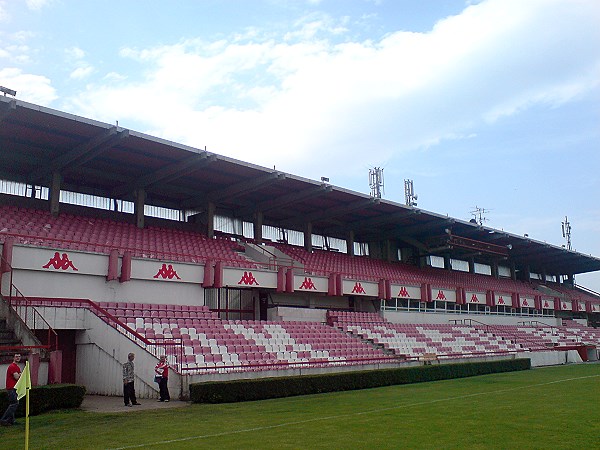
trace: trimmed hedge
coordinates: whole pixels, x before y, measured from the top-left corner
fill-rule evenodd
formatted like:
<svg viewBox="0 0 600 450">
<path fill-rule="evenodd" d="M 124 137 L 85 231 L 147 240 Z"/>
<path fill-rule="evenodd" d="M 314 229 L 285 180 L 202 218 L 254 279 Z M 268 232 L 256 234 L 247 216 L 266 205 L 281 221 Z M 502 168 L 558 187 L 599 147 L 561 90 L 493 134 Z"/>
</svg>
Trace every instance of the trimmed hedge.
<svg viewBox="0 0 600 450">
<path fill-rule="evenodd" d="M 40 386 L 32 387 L 29 394 L 29 409 L 30 415 L 37 415 L 52 410 L 78 408 L 82 403 L 86 390 L 84 386 L 69 384 L 54 384 L 52 385 Z M 8 406 L 8 399 L 6 390 L 0 391 L 0 415 L 5 411 Z M 19 402 L 19 406 L 16 413 L 17 418 L 25 416 L 25 398 L 23 397 Z"/>
<path fill-rule="evenodd" d="M 193 403 L 224 403 L 256 400 L 321 393 L 371 388 L 384 386 L 415 383 L 448 379 L 468 377 L 487 374 L 531 369 L 531 362 L 529 358 L 480 362 L 416 366 L 400 368 L 307 375 L 299 376 L 246 379 L 217 382 L 194 383 L 190 385 L 190 398 Z"/>
</svg>

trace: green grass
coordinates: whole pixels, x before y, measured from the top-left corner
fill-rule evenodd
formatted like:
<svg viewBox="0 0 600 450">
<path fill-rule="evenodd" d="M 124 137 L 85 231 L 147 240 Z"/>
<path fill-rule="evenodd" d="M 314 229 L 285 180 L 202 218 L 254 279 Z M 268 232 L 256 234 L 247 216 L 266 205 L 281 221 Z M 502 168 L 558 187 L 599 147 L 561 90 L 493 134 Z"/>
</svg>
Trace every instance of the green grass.
<svg viewBox="0 0 600 450">
<path fill-rule="evenodd" d="M 233 404 L 199 405 L 165 410 L 147 411 L 130 410 L 124 413 L 105 414 L 77 411 L 64 411 L 30 417 L 30 449 L 116 448 L 138 445 L 142 448 L 168 449 L 211 448 L 335 449 L 342 448 L 522 449 L 528 448 L 577 449 L 600 448 L 600 364 L 586 364 L 539 369 L 444 381 Z M 0 438 L 1 448 L 22 448 L 24 441 L 24 427 L 16 428 L 2 428 Z"/>
</svg>

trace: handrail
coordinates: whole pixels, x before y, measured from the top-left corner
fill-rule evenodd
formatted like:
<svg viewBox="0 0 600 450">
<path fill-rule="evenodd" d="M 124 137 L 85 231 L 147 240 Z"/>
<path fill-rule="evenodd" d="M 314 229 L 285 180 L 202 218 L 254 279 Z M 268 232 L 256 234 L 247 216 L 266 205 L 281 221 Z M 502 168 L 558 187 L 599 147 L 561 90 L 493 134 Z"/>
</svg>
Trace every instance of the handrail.
<svg viewBox="0 0 600 450">
<path fill-rule="evenodd" d="M 153 355 L 158 358 L 163 354 L 162 349 L 167 356 L 173 355 L 177 357 L 177 363 L 169 364 L 179 373 L 180 362 L 183 355 L 183 340 L 180 338 L 165 338 L 149 339 L 135 331 L 126 324 L 91 300 L 87 299 L 73 299 L 69 298 L 53 299 L 45 299 L 27 300 L 33 303 L 47 303 L 52 306 L 57 307 L 82 307 L 90 310 L 102 320 L 133 341 L 140 347 L 148 351 Z M 64 306 L 65 302 L 70 306 Z"/>
<path fill-rule="evenodd" d="M 550 343 L 544 343 L 544 346 L 537 342 L 531 339 L 526 338 L 518 337 L 514 334 L 506 331 L 494 325 L 486 324 L 482 322 L 477 321 L 473 319 L 468 319 L 470 323 L 474 322 L 481 325 L 485 327 L 486 331 L 498 331 L 508 335 L 515 340 L 515 343 L 519 343 L 516 341 L 523 341 L 532 345 L 533 348 L 554 348 L 554 345 Z"/>
<path fill-rule="evenodd" d="M 274 370 L 296 369 L 300 367 L 310 368 L 323 367 L 332 367 L 353 364 L 366 364 L 370 363 L 377 364 L 389 364 L 396 363 L 403 360 L 399 355 L 389 355 L 385 356 L 370 358 L 357 358 L 341 360 L 327 361 L 279 361 L 270 363 L 239 365 L 222 365 L 211 367 L 190 367 L 182 368 L 182 372 L 195 372 L 199 373 L 208 372 L 219 372 L 220 370 L 235 371 L 242 371 L 254 368 L 261 370 L 267 370 L 270 368 Z"/>
<path fill-rule="evenodd" d="M 15 302 L 13 298 L 13 290 L 14 290 L 16 297 L 26 299 L 26 298 L 18 288 L 13 284 L 13 268 L 9 262 L 3 257 L 0 254 L 0 261 L 8 267 L 10 273 L 9 292 L 7 305 L 9 310 L 13 311 L 16 316 L 27 329 L 32 330 L 38 329 L 36 324 L 40 321 L 42 322 L 42 328 L 48 328 L 48 333 L 47 340 L 48 344 L 40 347 L 45 347 L 50 351 L 58 348 L 58 335 L 56 332 L 45 319 L 41 313 L 33 306 L 30 309 L 26 306 L 22 312 L 21 308 L 15 307 Z M 0 296 L 4 297 L 1 291 Z M 31 316 L 29 313 L 31 310 Z"/>
</svg>

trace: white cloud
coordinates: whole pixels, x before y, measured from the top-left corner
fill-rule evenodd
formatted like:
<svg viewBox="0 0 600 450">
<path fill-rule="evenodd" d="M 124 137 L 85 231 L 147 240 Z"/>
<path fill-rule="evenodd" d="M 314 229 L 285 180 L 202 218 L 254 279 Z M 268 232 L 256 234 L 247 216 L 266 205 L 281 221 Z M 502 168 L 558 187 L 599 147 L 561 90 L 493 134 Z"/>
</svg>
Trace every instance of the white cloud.
<svg viewBox="0 0 600 450">
<path fill-rule="evenodd" d="M 54 1 L 52 0 L 26 0 L 26 4 L 28 9 L 29 9 L 36 12 L 40 11 L 45 7 L 49 5 Z"/>
<path fill-rule="evenodd" d="M 572 2 L 557 0 L 489 0 L 468 7 L 459 15 L 440 20 L 429 33 L 394 32 L 377 41 L 334 43 L 345 30 L 342 22 L 319 17 L 302 21 L 286 36 L 292 40 L 261 39 L 256 29 L 251 38 L 213 41 L 188 40 L 171 45 L 142 49 L 122 49 L 121 56 L 142 66 L 143 78 L 91 85 L 88 90 L 69 100 L 69 106 L 82 114 L 105 120 L 141 124 L 144 131 L 245 160 L 315 177 L 325 164 L 332 172 L 357 166 L 366 150 L 371 161 L 384 161 L 401 152 L 434 146 L 443 140 L 469 136 L 478 122 L 498 120 L 538 104 L 554 106 L 576 99 L 598 86 L 600 59 L 599 9 L 595 0 Z"/>
<path fill-rule="evenodd" d="M 79 67 L 72 71 L 69 76 L 72 79 L 76 79 L 78 80 L 83 79 L 88 77 L 92 74 L 94 70 L 93 67 L 89 66 L 82 66 L 84 67 Z"/>
<path fill-rule="evenodd" d="M 10 19 L 10 15 L 7 10 L 6 3 L 5 1 L 0 1 L 0 23 L 4 22 L 8 22 Z"/>
<path fill-rule="evenodd" d="M 84 58 L 85 56 L 85 51 L 78 47 L 73 47 L 65 49 L 65 53 L 69 59 L 74 60 L 80 60 Z"/>
<path fill-rule="evenodd" d="M 17 91 L 17 98 L 26 101 L 47 106 L 57 98 L 56 92 L 48 78 L 42 76 L 24 73 L 19 68 L 8 68 L 4 69 L 0 69 L 0 85 L 4 86 Z"/>
</svg>

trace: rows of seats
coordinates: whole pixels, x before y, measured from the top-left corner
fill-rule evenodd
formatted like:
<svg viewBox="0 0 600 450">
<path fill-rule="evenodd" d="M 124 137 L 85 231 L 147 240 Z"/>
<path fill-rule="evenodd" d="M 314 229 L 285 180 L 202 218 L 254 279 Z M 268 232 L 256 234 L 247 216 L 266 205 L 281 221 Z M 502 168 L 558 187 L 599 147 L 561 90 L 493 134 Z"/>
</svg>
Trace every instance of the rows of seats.
<svg viewBox="0 0 600 450">
<path fill-rule="evenodd" d="M 256 264 L 243 255 L 244 248 L 237 242 L 224 238 L 211 239 L 199 233 L 151 226 L 141 229 L 133 224 L 106 219 L 78 216 L 65 213 L 55 216 L 48 212 L 34 209 L 3 205 L 0 209 L 0 241 L 3 235 L 14 235 L 18 243 L 45 247 L 101 253 L 107 254 L 113 249 L 130 251 L 134 257 L 201 263 L 211 260 L 224 260 L 231 266 L 256 268 Z"/>
<path fill-rule="evenodd" d="M 99 302 L 97 305 L 104 309 L 113 316 L 120 319 L 133 317 L 142 318 L 154 318 L 183 319 L 185 325 L 185 319 L 206 319 L 219 320 L 218 315 L 210 310 L 207 306 L 201 305 L 183 305 L 161 304 L 139 303 L 113 302 Z"/>
<path fill-rule="evenodd" d="M 220 369 L 221 371 L 260 370 L 280 369 L 306 365 L 317 366 L 344 365 L 391 361 L 393 357 L 362 341 L 323 324 L 310 322 L 279 322 L 222 320 L 205 307 L 182 307 L 180 311 L 177 305 L 147 305 L 140 309 L 121 303 L 112 304 L 100 303 L 101 307 L 114 314 L 117 319 L 151 341 L 161 342 L 175 339 L 183 343 L 183 356 L 173 355 L 182 368 L 199 371 Z"/>
<path fill-rule="evenodd" d="M 378 322 L 374 321 L 361 322 L 360 313 L 347 313 L 341 321 L 333 320 L 335 326 L 347 332 L 372 341 L 392 351 L 397 355 L 410 359 L 416 359 L 428 354 L 435 354 L 439 359 L 478 356 L 485 354 L 495 354 L 512 353 L 524 350 L 520 345 L 486 331 L 464 325 L 436 324 L 393 324 L 380 317 Z"/>
<path fill-rule="evenodd" d="M 336 323 L 379 323 L 383 320 L 379 313 L 361 312 L 339 311 L 332 310 L 327 311 L 327 322 L 329 325 L 333 325 Z"/>
<path fill-rule="evenodd" d="M 419 358 L 427 354 L 436 354 L 438 358 L 446 358 L 476 356 L 483 354 L 498 354 L 528 351 L 543 351 L 558 347 L 569 347 L 585 345 L 600 346 L 600 332 L 593 328 L 584 326 L 574 321 L 567 321 L 561 326 L 538 324 L 534 326 L 514 325 L 495 325 L 421 324 L 393 324 L 380 317 L 378 322 L 373 314 L 364 317 L 366 313 L 342 312 L 329 311 L 328 320 L 333 326 L 391 350 L 396 354 L 408 358 Z"/>
<path fill-rule="evenodd" d="M 343 253 L 320 250 L 309 252 L 302 247 L 295 246 L 279 243 L 273 243 L 277 248 L 287 255 L 303 263 L 305 270 L 313 274 L 326 275 L 332 272 L 340 273 L 346 276 L 352 276 L 367 280 L 387 279 L 394 282 L 416 285 L 428 283 L 436 287 L 446 287 L 451 288 L 460 287 L 511 293 L 515 292 L 524 295 L 534 295 L 539 294 L 531 284 L 504 278 L 500 279 L 485 275 L 458 271 L 450 271 L 431 267 L 419 268 L 405 263 L 383 261 L 363 256 L 351 256 Z"/>
<path fill-rule="evenodd" d="M 492 332 L 496 335 L 505 337 L 507 339 L 512 339 L 520 343 L 522 347 L 528 350 L 534 350 L 546 349 L 561 346 L 568 346 L 579 345 L 583 343 L 581 339 L 572 333 L 566 332 L 561 327 L 541 326 L 537 327 L 529 326 L 499 325 L 495 325 Z"/>
<path fill-rule="evenodd" d="M 565 296 L 568 300 L 585 301 L 591 301 L 598 304 L 598 298 L 579 290 L 556 283 L 551 283 L 546 283 L 545 287 L 549 288 L 558 293 L 559 296 Z"/>
<path fill-rule="evenodd" d="M 595 328 L 586 326 L 576 322 L 577 321 L 562 319 L 563 325 L 561 328 L 563 328 L 565 332 L 571 334 L 580 338 L 582 342 L 600 347 L 600 329 Z"/>
</svg>

